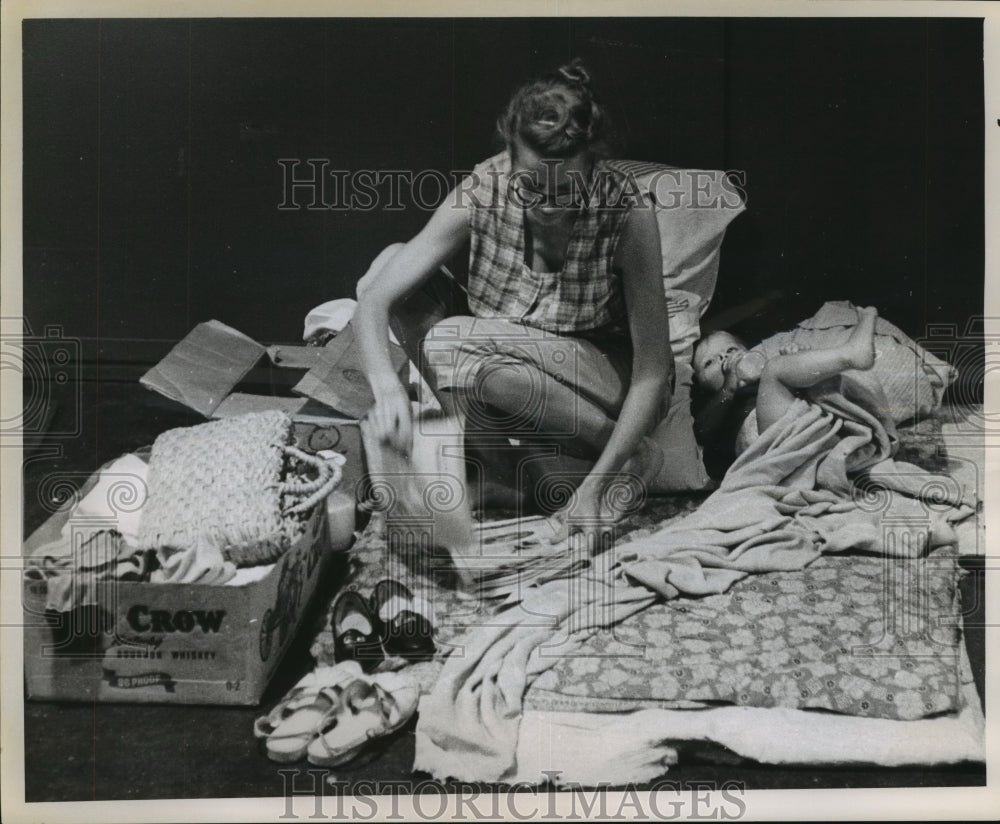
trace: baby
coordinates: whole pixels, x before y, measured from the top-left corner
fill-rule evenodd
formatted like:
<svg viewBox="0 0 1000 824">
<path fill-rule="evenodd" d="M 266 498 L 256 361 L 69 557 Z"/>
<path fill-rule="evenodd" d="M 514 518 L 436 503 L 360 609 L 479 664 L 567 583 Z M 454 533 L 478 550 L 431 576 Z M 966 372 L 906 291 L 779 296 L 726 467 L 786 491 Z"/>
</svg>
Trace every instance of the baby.
<svg viewBox="0 0 1000 824">
<path fill-rule="evenodd" d="M 708 396 L 695 415 L 695 435 L 707 450 L 706 463 L 729 463 L 758 433 L 762 433 L 783 415 L 799 390 L 808 388 L 851 369 L 867 370 L 873 366 L 875 357 L 874 336 L 877 312 L 873 307 L 858 308 L 858 322 L 845 342 L 832 348 L 814 350 L 789 348 L 769 360 L 759 351 L 750 352 L 742 341 L 726 331 L 713 332 L 702 339 L 695 348 L 693 366 L 699 389 Z M 719 469 L 709 465 L 710 473 L 717 474 Z"/>
</svg>

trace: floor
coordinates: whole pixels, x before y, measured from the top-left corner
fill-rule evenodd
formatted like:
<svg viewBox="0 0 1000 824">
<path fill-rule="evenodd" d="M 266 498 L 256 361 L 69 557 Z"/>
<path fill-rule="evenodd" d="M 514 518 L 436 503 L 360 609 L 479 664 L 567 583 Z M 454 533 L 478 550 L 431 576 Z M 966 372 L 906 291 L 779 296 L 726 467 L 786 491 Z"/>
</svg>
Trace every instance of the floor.
<svg viewBox="0 0 1000 824">
<path fill-rule="evenodd" d="M 56 703 L 28 701 L 24 713 L 25 798 L 28 802 L 130 799 L 274 797 L 283 794 L 291 773 L 266 759 L 251 731 L 257 708 Z M 68 434 L 26 451 L 24 470 L 26 535 L 45 520 L 50 505 L 40 494 L 56 476 L 82 479 L 107 460 L 151 442 L 164 429 L 201 422 L 198 416 L 131 383 L 84 384 L 80 394 L 60 397 L 49 430 Z M 985 765 L 971 763 L 932 769 L 856 769 L 776 768 L 740 761 L 727 752 L 688 748 L 681 766 L 670 768 L 669 779 L 684 788 L 699 782 L 740 782 L 746 789 L 983 786 L 986 780 Z M 336 779 L 348 781 L 406 782 L 405 787 L 417 789 L 429 776 L 411 772 L 414 739 L 413 724 L 370 762 L 336 773 Z M 961 584 L 966 626 L 966 642 L 980 696 L 984 687 L 983 562 L 981 554 L 963 561 L 970 571 Z M 312 665 L 308 650 L 311 634 L 304 630 L 297 639 L 263 701 L 269 707 Z M 336 589 L 338 570 L 332 568 L 321 589 L 328 596 Z M 324 615 L 325 603 L 317 602 L 308 621 L 314 625 Z M 299 788 L 313 780 L 303 772 L 294 785 Z"/>
</svg>

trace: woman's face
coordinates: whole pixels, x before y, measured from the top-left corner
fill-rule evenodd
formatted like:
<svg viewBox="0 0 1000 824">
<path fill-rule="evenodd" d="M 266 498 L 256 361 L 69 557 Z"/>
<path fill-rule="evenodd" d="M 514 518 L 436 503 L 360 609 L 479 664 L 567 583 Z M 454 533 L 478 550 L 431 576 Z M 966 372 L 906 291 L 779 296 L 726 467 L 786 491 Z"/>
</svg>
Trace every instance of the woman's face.
<svg viewBox="0 0 1000 824">
<path fill-rule="evenodd" d="M 534 218 L 544 222 L 558 219 L 582 207 L 585 189 L 589 184 L 592 165 L 590 158 L 583 153 L 565 158 L 543 158 L 527 146 L 517 142 L 512 153 L 511 186 L 510 196 Z"/>
</svg>

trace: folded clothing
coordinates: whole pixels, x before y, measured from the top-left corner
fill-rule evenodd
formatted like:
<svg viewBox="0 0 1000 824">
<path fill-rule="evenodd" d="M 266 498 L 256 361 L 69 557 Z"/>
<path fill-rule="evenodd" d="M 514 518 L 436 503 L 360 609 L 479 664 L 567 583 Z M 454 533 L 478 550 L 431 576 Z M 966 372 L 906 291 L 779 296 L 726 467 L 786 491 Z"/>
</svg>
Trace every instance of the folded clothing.
<svg viewBox="0 0 1000 824">
<path fill-rule="evenodd" d="M 68 521 L 63 530 L 63 535 L 68 535 L 70 529 L 78 531 L 81 523 L 92 521 L 96 524 L 104 523 L 103 529 L 113 528 L 131 547 L 137 545 L 142 512 L 147 496 L 147 476 L 148 464 L 137 455 L 130 453 L 118 458 L 99 472 L 97 483 L 77 504 L 74 511 L 74 520 Z"/>
<path fill-rule="evenodd" d="M 24 576 L 28 581 L 44 581 L 46 585 L 46 610 L 66 613 L 75 607 L 100 603 L 114 582 L 148 580 L 150 572 L 156 565 L 155 553 L 138 551 L 128 545 L 117 532 L 106 530 L 67 540 L 60 544 L 68 550 L 68 554 L 36 555 L 26 560 Z"/>
<path fill-rule="evenodd" d="M 85 516 L 81 516 L 83 526 L 73 526 L 77 516 L 74 510 L 62 535 L 57 541 L 41 547 L 30 557 L 25 559 L 25 578 L 30 581 L 43 581 L 46 585 L 46 609 L 55 612 L 69 612 L 75 608 L 114 602 L 114 588 L 118 582 L 152 583 L 224 584 L 234 577 L 237 568 L 212 548 L 199 552 L 146 549 L 137 549 L 114 529 L 95 529 Z"/>
<path fill-rule="evenodd" d="M 113 588 L 119 582 L 222 584 L 234 576 L 235 566 L 225 561 L 218 552 L 186 553 L 166 548 L 137 548 L 143 515 L 148 499 L 148 465 L 141 455 L 129 453 L 106 464 L 89 479 L 55 539 L 36 547 L 26 559 L 25 576 L 28 580 L 44 581 L 46 585 L 46 610 L 61 613 L 110 601 L 114 596 Z"/>
</svg>

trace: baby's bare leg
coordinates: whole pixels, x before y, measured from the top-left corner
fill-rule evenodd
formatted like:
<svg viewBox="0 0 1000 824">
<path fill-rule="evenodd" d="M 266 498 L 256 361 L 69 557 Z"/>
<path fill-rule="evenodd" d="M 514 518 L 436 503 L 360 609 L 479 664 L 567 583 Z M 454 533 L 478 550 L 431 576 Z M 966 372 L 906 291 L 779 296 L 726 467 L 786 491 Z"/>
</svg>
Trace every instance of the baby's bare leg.
<svg viewBox="0 0 1000 824">
<path fill-rule="evenodd" d="M 859 320 L 846 341 L 839 346 L 827 349 L 802 351 L 792 354 L 780 355 L 767 362 L 761 375 L 756 405 L 758 429 L 761 433 L 782 416 L 795 396 L 792 390 L 809 387 L 840 374 L 849 369 L 870 369 L 875 361 L 874 330 L 877 311 L 871 307 L 858 309 Z"/>
</svg>

